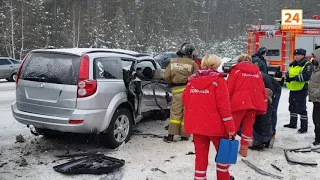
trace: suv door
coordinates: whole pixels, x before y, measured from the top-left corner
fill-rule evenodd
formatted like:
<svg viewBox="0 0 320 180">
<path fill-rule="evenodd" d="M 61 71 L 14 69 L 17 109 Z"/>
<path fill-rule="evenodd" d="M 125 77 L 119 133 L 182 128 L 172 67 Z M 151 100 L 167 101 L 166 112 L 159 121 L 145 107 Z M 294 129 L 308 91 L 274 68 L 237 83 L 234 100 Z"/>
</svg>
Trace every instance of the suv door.
<svg viewBox="0 0 320 180">
<path fill-rule="evenodd" d="M 51 116 L 66 117 L 70 117 L 76 107 L 77 97 L 79 67 L 80 65 L 80 57 L 76 55 L 58 53 L 56 52 L 31 52 L 23 65 L 20 77 L 19 78 L 16 94 L 17 108 L 22 111 L 38 114 L 42 114 Z"/>
<path fill-rule="evenodd" d="M 98 82 L 97 89 L 97 94 L 93 97 L 91 97 L 90 101 L 78 101 L 77 108 L 86 109 L 106 109 L 109 105 L 113 98 L 118 94 L 125 91 L 125 88 L 123 80 L 123 75 L 121 65 L 121 59 L 118 57 L 106 57 L 106 54 L 97 54 L 93 59 L 93 78 Z"/>
<path fill-rule="evenodd" d="M 137 74 L 138 78 L 140 78 L 142 82 L 142 88 L 143 94 L 142 99 L 142 103 L 141 112 L 145 112 L 153 110 L 160 110 L 160 107 L 158 107 L 159 104 L 163 109 L 168 109 L 170 104 L 167 101 L 167 100 L 166 96 L 170 96 L 169 89 L 168 89 L 166 84 L 162 83 L 154 84 L 157 82 L 156 81 L 147 77 L 142 74 L 143 70 L 147 68 L 151 68 L 152 70 L 159 69 L 154 60 L 140 60 L 142 61 L 137 61 L 135 69 Z M 155 86 L 155 97 L 153 91 L 153 90 Z M 157 106 L 156 100 L 157 100 L 158 104 Z"/>
<path fill-rule="evenodd" d="M 4 79 L 9 78 L 11 69 L 13 69 L 13 66 L 9 60 L 5 59 L 0 59 L 0 79 Z"/>
</svg>

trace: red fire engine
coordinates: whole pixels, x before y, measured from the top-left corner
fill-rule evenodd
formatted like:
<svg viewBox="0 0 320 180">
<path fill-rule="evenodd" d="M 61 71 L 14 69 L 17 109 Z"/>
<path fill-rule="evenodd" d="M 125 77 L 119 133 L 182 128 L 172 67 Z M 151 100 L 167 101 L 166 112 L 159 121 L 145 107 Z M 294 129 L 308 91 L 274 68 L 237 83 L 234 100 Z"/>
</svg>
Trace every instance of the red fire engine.
<svg viewBox="0 0 320 180">
<path fill-rule="evenodd" d="M 320 15 L 316 15 L 311 19 L 303 19 L 303 30 L 298 32 L 285 32 L 281 30 L 281 21 L 276 19 L 276 25 L 262 25 L 259 23 L 249 25 L 250 27 L 247 32 L 248 38 L 248 48 L 247 50 L 249 55 L 254 55 L 259 47 L 267 47 L 268 49 L 266 58 L 268 65 L 268 73 L 276 78 L 282 85 L 284 81 L 282 77 L 287 70 L 289 65 L 292 61 L 294 57 L 293 56 L 294 49 L 301 48 L 306 49 L 308 58 L 311 58 L 312 53 L 317 45 L 320 45 Z"/>
</svg>

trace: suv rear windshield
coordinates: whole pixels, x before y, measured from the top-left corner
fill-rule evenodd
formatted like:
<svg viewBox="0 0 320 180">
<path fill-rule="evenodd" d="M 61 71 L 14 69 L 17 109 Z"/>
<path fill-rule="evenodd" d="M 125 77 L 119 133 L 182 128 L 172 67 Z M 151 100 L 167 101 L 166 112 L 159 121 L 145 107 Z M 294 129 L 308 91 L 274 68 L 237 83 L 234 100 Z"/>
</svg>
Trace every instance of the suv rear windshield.
<svg viewBox="0 0 320 180">
<path fill-rule="evenodd" d="M 23 66 L 21 74 L 21 79 L 32 81 L 45 82 L 58 84 L 77 85 L 80 62 L 80 57 L 75 55 L 71 55 L 56 53 L 40 52 L 42 53 L 30 53 L 26 61 Z"/>
</svg>

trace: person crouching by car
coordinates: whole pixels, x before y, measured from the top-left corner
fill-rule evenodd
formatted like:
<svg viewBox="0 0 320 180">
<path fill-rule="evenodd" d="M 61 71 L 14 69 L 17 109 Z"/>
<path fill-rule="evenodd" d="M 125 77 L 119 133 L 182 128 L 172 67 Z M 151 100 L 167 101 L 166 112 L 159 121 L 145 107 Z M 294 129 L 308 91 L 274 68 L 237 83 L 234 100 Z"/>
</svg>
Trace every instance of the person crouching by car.
<svg viewBox="0 0 320 180">
<path fill-rule="evenodd" d="M 312 116 L 315 127 L 315 131 L 314 129 L 315 135 L 315 141 L 313 142 L 313 146 L 320 147 L 320 90 L 319 92 L 320 84 L 320 65 L 319 67 L 320 61 L 320 47 L 313 52 L 313 59 L 314 57 L 313 64 L 314 67 L 310 82 L 308 96 L 309 94 L 309 101 L 313 102 L 313 116 Z"/>
<path fill-rule="evenodd" d="M 272 127 L 272 121 L 273 105 L 272 107 L 273 100 L 272 100 L 274 89 L 273 85 L 271 81 L 271 77 L 273 80 L 273 77 L 269 76 L 269 75 L 262 72 L 264 84 L 266 89 L 266 93 L 268 101 L 268 104 L 267 113 L 256 116 L 255 122 L 253 126 L 253 129 L 254 139 L 251 147 L 248 147 L 252 150 L 262 150 L 266 147 L 269 147 L 271 139 L 273 134 Z"/>
<path fill-rule="evenodd" d="M 202 60 L 202 69 L 197 71 L 196 73 L 188 78 L 188 83 L 183 94 L 183 103 L 185 107 L 184 118 L 184 126 L 186 134 L 193 134 L 193 138 L 195 149 L 196 158 L 195 163 L 195 175 L 194 179 L 206 179 L 206 175 L 208 163 L 208 156 L 210 144 L 212 141 L 217 151 L 218 150 L 220 141 L 223 138 L 230 138 L 234 135 L 235 127 L 231 112 L 229 98 L 228 88 L 226 80 L 224 78 L 227 74 L 218 72 L 217 69 L 221 64 L 221 59 L 217 56 L 212 54 L 210 55 L 206 55 Z M 234 178 L 228 172 L 229 168 L 229 164 L 216 164 L 217 180 L 229 180 Z"/>
<path fill-rule="evenodd" d="M 267 100 L 266 91 L 264 86 L 263 77 L 258 67 L 251 62 L 251 56 L 244 54 L 246 55 L 241 55 L 238 59 L 238 63 L 230 69 L 228 80 L 228 86 L 231 102 L 232 117 L 234 118 L 236 129 L 237 132 L 242 124 L 241 144 L 239 154 L 245 157 L 247 156 L 248 148 L 253 140 L 253 125 L 255 121 L 255 116 L 266 113 L 267 105 Z"/>
</svg>

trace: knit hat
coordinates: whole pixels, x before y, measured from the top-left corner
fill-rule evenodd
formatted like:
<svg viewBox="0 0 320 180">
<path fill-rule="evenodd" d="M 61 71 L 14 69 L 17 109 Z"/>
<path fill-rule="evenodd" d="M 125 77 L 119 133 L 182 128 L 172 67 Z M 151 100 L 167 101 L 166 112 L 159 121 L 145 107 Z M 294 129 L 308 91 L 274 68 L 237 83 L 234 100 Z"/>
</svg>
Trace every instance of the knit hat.
<svg viewBox="0 0 320 180">
<path fill-rule="evenodd" d="M 258 49 L 258 54 L 262 55 L 266 53 L 268 50 L 266 47 L 261 47 L 259 48 Z"/>
<path fill-rule="evenodd" d="M 297 49 L 295 49 L 294 54 L 295 55 L 304 55 L 305 57 L 306 53 L 306 50 L 301 48 Z"/>
</svg>

